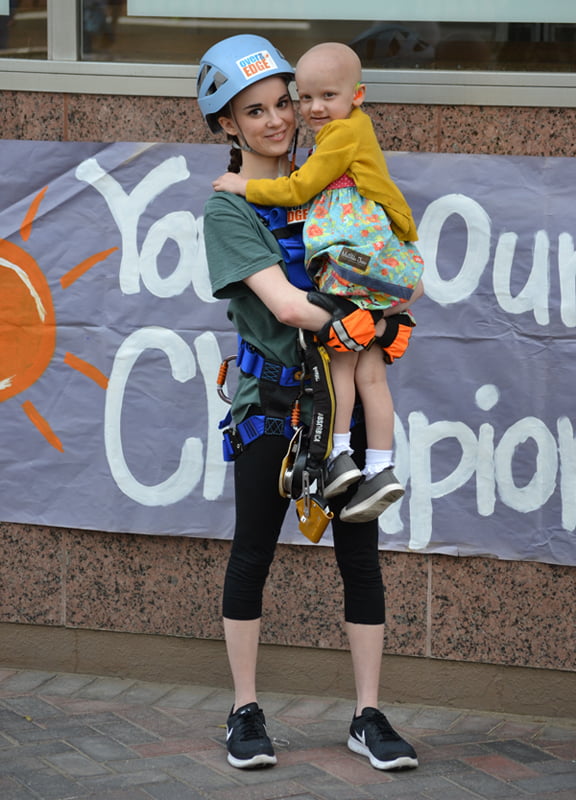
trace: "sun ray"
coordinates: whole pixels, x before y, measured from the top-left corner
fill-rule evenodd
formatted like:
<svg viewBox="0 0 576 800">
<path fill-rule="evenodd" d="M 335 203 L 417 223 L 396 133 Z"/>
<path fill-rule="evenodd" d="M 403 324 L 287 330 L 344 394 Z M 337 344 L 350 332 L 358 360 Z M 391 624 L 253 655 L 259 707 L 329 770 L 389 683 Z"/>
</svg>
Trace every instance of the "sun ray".
<svg viewBox="0 0 576 800">
<path fill-rule="evenodd" d="M 30 420 L 36 427 L 39 431 L 53 447 L 61 452 L 64 452 L 64 448 L 60 440 L 56 435 L 45 418 L 39 413 L 31 401 L 26 401 L 21 405 L 24 411 Z"/>
<path fill-rule="evenodd" d="M 32 229 L 32 225 L 40 205 L 49 186 L 46 186 L 38 193 L 32 202 L 20 226 L 20 235 L 23 241 L 27 241 L 30 236 Z"/>
<path fill-rule="evenodd" d="M 63 289 L 67 288 L 93 266 L 101 261 L 105 260 L 110 255 L 118 249 L 118 247 L 114 247 L 95 254 L 80 263 L 74 267 L 68 272 L 60 278 L 60 282 Z"/>
<path fill-rule="evenodd" d="M 103 389 L 106 390 L 108 386 L 108 378 L 99 369 L 82 359 L 69 352 L 66 352 L 64 358 L 64 363 L 83 374 L 92 380 Z"/>
</svg>

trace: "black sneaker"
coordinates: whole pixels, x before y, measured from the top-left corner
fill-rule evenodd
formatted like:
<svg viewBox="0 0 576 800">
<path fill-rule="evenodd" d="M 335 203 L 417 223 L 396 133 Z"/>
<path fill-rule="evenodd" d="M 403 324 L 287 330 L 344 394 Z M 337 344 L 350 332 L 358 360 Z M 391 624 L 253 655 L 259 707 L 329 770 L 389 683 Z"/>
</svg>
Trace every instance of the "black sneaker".
<svg viewBox="0 0 576 800">
<path fill-rule="evenodd" d="M 263 711 L 253 702 L 241 707 L 234 713 L 230 713 L 227 722 L 227 732 L 226 741 L 228 752 L 227 760 L 233 766 L 239 768 L 249 768 L 276 764 L 277 760 L 270 739 L 267 734 Z"/>
<path fill-rule="evenodd" d="M 385 716 L 376 708 L 367 707 L 363 709 L 362 714 L 358 717 L 353 718 L 350 728 L 350 734 L 347 744 L 348 748 L 354 752 L 368 757 L 373 767 L 383 770 L 389 770 L 405 768 L 414 768 L 418 766 L 416 753 L 411 745 L 399 736 L 392 727 Z"/>
</svg>

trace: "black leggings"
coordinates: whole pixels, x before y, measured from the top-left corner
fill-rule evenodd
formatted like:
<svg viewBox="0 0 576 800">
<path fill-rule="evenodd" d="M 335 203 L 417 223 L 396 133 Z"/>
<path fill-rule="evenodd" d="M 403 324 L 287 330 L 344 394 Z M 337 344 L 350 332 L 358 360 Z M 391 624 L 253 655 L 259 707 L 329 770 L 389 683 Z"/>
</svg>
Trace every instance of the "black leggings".
<svg viewBox="0 0 576 800">
<path fill-rule="evenodd" d="M 236 527 L 224 583 L 223 612 L 226 618 L 238 620 L 251 620 L 261 617 L 263 591 L 289 501 L 279 496 L 278 479 L 282 460 L 287 451 L 288 440 L 283 437 L 265 435 L 253 441 L 235 462 Z M 382 624 L 385 616 L 384 591 L 378 551 L 378 524 L 376 520 L 368 523 L 342 523 L 338 518 L 338 513 L 354 490 L 353 486 L 346 494 L 332 499 L 330 505 L 335 514 L 333 522 L 334 550 L 344 586 L 345 621 L 359 624 Z M 353 429 L 352 444 L 359 456 L 363 457 L 365 446 L 362 425 Z"/>
</svg>

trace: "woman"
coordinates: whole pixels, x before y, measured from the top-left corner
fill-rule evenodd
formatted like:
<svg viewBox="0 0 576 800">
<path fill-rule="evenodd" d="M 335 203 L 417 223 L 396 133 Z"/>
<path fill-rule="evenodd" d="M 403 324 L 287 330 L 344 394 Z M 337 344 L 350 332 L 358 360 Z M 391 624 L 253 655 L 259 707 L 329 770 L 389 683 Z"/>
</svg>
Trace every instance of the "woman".
<svg viewBox="0 0 576 800">
<path fill-rule="evenodd" d="M 270 214 L 254 208 L 240 196 L 217 192 L 205 206 L 204 229 L 207 256 L 214 296 L 230 300 L 228 314 L 249 352 L 268 368 L 251 373 L 242 367 L 232 407 L 235 430 L 231 450 L 234 460 L 236 517 L 235 533 L 225 579 L 223 603 L 225 637 L 236 697 L 227 724 L 228 762 L 239 768 L 276 764 L 276 759 L 257 700 L 256 671 L 263 589 L 289 502 L 278 493 L 278 475 L 287 450 L 286 425 L 268 425 L 288 417 L 296 388 L 290 382 L 291 367 L 299 368 L 298 327 L 319 332 L 323 340 L 334 345 L 341 324 L 349 324 L 345 313 L 335 315 L 308 301 L 309 279 L 289 246 L 282 251 L 270 228 Z M 224 131 L 232 141 L 232 169 L 247 178 L 269 178 L 290 173 L 289 155 L 295 132 L 295 114 L 287 87 L 294 74 L 291 67 L 266 38 L 240 34 L 216 44 L 201 58 L 197 99 L 212 132 Z M 378 556 L 378 521 L 354 524 L 333 520 L 335 554 L 344 584 L 346 628 L 350 643 L 357 695 L 356 708 L 348 740 L 349 748 L 368 757 L 379 770 L 418 766 L 415 750 L 394 731 L 378 708 L 378 691 L 384 628 L 384 591 Z M 374 324 L 369 312 L 358 310 L 369 331 L 361 342 L 367 345 L 374 339 Z M 355 427 L 353 443 L 360 466 L 363 459 L 362 425 Z M 274 381 L 263 380 L 263 373 L 284 376 Z M 256 436 L 238 436 L 247 429 L 258 431 Z M 343 494 L 335 510 L 349 498 Z"/>
</svg>

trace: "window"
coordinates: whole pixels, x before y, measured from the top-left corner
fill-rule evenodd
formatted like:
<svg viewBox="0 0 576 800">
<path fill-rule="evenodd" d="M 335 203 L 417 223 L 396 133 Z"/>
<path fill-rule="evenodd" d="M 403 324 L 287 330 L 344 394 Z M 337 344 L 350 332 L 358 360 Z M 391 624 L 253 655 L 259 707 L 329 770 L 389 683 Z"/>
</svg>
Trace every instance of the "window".
<svg viewBox="0 0 576 800">
<path fill-rule="evenodd" d="M 0 88 L 109 93 L 129 93 L 191 96 L 195 91 L 194 79 L 199 58 L 210 45 L 227 36 L 243 32 L 256 32 L 272 40 L 292 63 L 311 44 L 328 40 L 345 41 L 361 55 L 371 102 L 400 102 L 576 106 L 576 24 L 565 0 L 548 0 L 544 7 L 529 0 L 499 0 L 498 4 L 465 4 L 457 0 L 388 0 L 386 7 L 404 17 L 399 20 L 378 20 L 381 0 L 359 0 L 356 19 L 346 19 L 352 6 L 339 0 L 315 0 L 314 5 L 296 0 L 277 9 L 285 16 L 270 18 L 277 8 L 267 0 L 244 0 L 241 18 L 232 18 L 238 0 L 70 0 L 0 0 Z M 315 14 L 313 19 L 305 17 L 306 12 Z M 189 16 L 192 6 L 196 17 Z"/>
<path fill-rule="evenodd" d="M 47 58 L 47 15 L 46 0 L 5 0 L 0 6 L 0 57 L 9 58 L 42 59 Z"/>
</svg>

